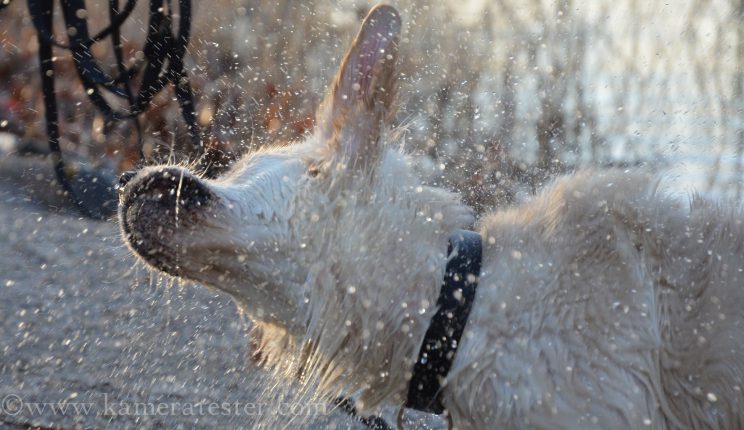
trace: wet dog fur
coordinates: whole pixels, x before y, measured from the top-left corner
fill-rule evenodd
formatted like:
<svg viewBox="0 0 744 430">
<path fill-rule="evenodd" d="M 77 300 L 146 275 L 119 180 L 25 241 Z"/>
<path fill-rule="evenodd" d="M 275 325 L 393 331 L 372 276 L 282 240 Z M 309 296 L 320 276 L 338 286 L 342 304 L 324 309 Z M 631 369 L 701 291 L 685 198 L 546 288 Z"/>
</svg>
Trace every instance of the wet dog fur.
<svg viewBox="0 0 744 430">
<path fill-rule="evenodd" d="M 121 191 L 119 214 L 124 240 L 153 269 L 219 289 L 231 295 L 261 333 L 257 349 L 278 378 L 301 379 L 305 388 L 324 399 L 355 392 L 361 409 L 403 405 L 414 361 L 435 306 L 444 272 L 448 236 L 454 229 L 472 226 L 473 214 L 453 192 L 423 184 L 414 171 L 412 158 L 400 150 L 401 140 L 388 125 L 395 101 L 400 17 L 393 7 L 379 5 L 368 14 L 319 110 L 313 134 L 293 145 L 270 147 L 248 154 L 219 179 L 206 180 L 179 166 L 155 166 L 142 169 Z M 441 397 L 457 428 L 564 429 L 590 428 L 731 429 L 744 427 L 744 230 L 742 212 L 732 205 L 716 205 L 698 197 L 683 202 L 659 190 L 658 183 L 643 172 L 593 170 L 562 177 L 522 205 L 485 216 L 478 222 L 485 253 L 476 301 Z"/>
</svg>

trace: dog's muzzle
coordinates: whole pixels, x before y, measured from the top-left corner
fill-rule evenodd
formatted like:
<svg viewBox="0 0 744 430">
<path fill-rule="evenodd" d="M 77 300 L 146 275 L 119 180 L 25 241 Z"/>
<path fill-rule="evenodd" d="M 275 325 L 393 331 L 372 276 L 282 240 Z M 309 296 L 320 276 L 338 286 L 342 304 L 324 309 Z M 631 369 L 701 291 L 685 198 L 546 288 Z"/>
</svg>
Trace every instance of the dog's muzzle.
<svg viewBox="0 0 744 430">
<path fill-rule="evenodd" d="M 136 253 L 157 269 L 164 271 L 173 275 L 178 275 L 177 259 L 179 250 L 174 239 L 175 235 L 189 234 L 191 227 L 204 217 L 207 209 L 216 198 L 205 183 L 187 170 L 175 167 L 164 167 L 139 173 L 126 172 L 121 175 L 117 186 L 119 194 L 119 216 L 125 239 Z"/>
<path fill-rule="evenodd" d="M 137 172 L 131 171 L 124 172 L 120 177 L 117 186 L 120 195 L 120 206 L 126 206 L 139 199 L 156 200 L 163 206 L 167 208 L 171 207 L 175 210 L 176 205 L 186 210 L 205 206 L 213 195 L 203 182 L 185 169 L 173 167 L 168 167 L 155 170 L 132 182 L 137 176 Z"/>
</svg>

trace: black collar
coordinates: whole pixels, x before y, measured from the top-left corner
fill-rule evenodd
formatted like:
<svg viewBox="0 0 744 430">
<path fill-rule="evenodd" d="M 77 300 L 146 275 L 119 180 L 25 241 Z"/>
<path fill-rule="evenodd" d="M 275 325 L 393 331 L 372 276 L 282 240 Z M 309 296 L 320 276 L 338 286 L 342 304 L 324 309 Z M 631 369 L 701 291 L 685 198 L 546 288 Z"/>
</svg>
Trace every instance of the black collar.
<svg viewBox="0 0 744 430">
<path fill-rule="evenodd" d="M 439 308 L 433 317 L 422 343 L 409 385 L 408 395 L 405 406 L 412 409 L 441 415 L 444 410 L 440 397 L 442 388 L 441 384 L 447 376 L 453 361 L 473 303 L 480 273 L 482 250 L 481 236 L 473 231 L 457 230 L 450 236 L 448 254 L 452 256 L 447 265 L 444 279 L 437 304 Z"/>
</svg>

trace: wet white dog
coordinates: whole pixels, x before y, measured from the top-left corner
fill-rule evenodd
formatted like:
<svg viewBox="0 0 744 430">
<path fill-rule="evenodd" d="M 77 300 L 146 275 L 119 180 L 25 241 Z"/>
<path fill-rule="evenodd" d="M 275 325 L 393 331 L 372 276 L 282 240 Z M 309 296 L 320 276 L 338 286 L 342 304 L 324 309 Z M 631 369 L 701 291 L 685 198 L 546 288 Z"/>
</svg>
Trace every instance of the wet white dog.
<svg viewBox="0 0 744 430">
<path fill-rule="evenodd" d="M 385 126 L 395 95 L 397 46 L 401 23 L 395 9 L 381 5 L 368 14 L 318 114 L 315 132 L 303 142 L 249 153 L 220 180 L 204 180 L 183 168 L 172 166 L 147 167 L 128 180 L 121 192 L 119 215 L 125 240 L 142 259 L 157 270 L 212 286 L 232 295 L 261 331 L 262 356 L 282 377 L 299 378 L 322 397 L 355 392 L 363 409 L 404 404 L 413 367 L 435 308 L 446 265 L 448 238 L 453 230 L 471 225 L 472 213 L 454 193 L 420 184 L 408 157 L 400 152 L 398 139 Z M 648 177 L 638 173 L 593 171 L 562 178 L 525 205 L 487 216 L 480 222 L 483 256 L 477 297 L 440 398 L 458 428 L 622 429 L 631 428 L 744 428 L 744 215 L 696 199 L 683 205 L 657 191 Z"/>
</svg>

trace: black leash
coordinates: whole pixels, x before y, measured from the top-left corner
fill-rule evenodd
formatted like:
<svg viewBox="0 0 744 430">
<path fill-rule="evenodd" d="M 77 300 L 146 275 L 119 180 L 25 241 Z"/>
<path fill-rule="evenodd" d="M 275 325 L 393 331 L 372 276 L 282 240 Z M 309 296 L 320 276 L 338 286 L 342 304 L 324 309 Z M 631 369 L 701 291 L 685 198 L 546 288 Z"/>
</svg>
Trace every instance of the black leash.
<svg viewBox="0 0 744 430">
<path fill-rule="evenodd" d="M 70 50 L 75 68 L 90 101 L 105 116 L 105 130 L 109 130 L 115 121 L 131 120 L 138 134 L 138 150 L 142 158 L 142 132 L 136 117 L 145 111 L 154 97 L 170 82 L 175 85 L 175 94 L 194 146 L 203 147 L 197 123 L 193 95 L 184 70 L 183 60 L 190 36 L 191 0 L 178 0 L 178 34 L 173 33 L 174 10 L 170 0 L 150 0 L 148 31 L 143 53 L 145 66 L 139 91 L 135 94 L 130 83 L 141 67 L 141 62 L 127 68 L 124 61 L 121 44 L 120 28 L 134 9 L 137 0 L 127 0 L 123 8 L 119 9 L 119 0 L 109 0 L 109 25 L 91 37 L 87 24 L 85 0 L 61 0 L 60 8 L 66 25 L 69 41 L 66 45 L 54 39 L 53 24 L 54 0 L 28 0 L 28 9 L 37 33 L 47 135 L 56 177 L 65 191 L 84 215 L 94 218 L 104 218 L 116 209 L 116 194 L 114 190 L 115 174 L 107 184 L 96 184 L 98 177 L 86 182 L 86 173 L 77 172 L 65 164 L 59 142 L 58 110 L 54 89 L 54 68 L 52 58 L 52 46 Z M 119 75 L 111 76 L 103 70 L 92 54 L 91 45 L 111 36 Z M 102 90 L 128 101 L 128 109 L 124 111 L 114 109 L 103 96 Z M 101 199 L 98 193 L 106 196 L 100 204 L 90 203 Z"/>
</svg>

